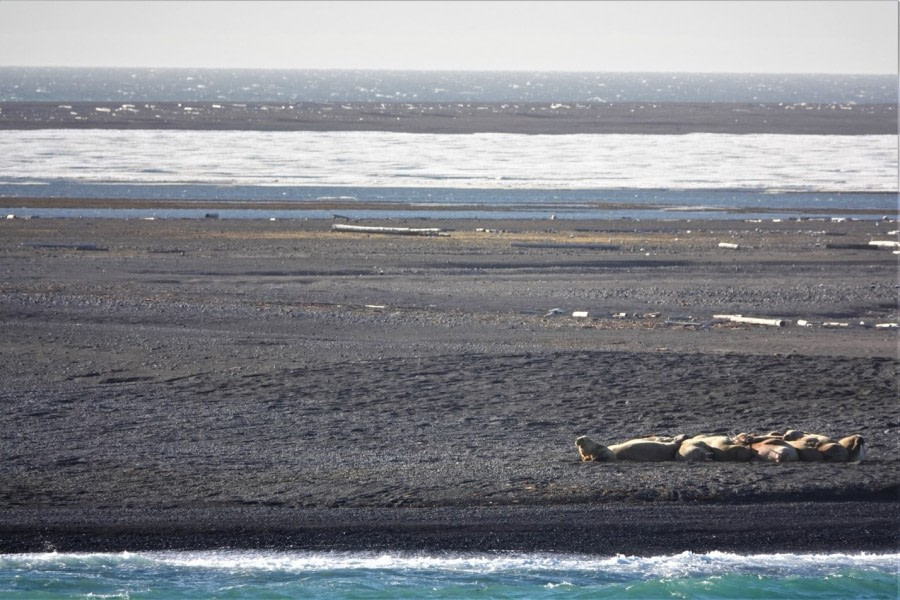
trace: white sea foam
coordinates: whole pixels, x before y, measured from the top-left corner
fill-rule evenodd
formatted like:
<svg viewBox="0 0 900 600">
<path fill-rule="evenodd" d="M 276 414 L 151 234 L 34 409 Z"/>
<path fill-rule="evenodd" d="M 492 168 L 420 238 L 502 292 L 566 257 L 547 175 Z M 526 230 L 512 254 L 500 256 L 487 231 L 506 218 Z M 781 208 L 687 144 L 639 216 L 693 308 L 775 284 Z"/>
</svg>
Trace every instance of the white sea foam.
<svg viewBox="0 0 900 600">
<path fill-rule="evenodd" d="M 203 551 L 195 552 L 105 553 L 47 553 L 0 555 L 0 572 L 15 569 L 43 570 L 87 567 L 104 568 L 161 566 L 179 568 L 250 572 L 272 572 L 295 573 L 331 571 L 419 571 L 469 573 L 565 573 L 600 574 L 625 579 L 655 579 L 716 576 L 728 574 L 756 574 L 770 576 L 824 577 L 848 569 L 870 570 L 896 573 L 900 568 L 900 553 L 873 554 L 867 553 L 817 553 L 803 554 L 785 553 L 744 555 L 725 552 L 691 553 L 649 557 L 629 556 L 600 557 L 585 555 L 542 553 L 444 553 L 428 554 L 406 553 L 241 551 Z"/>
<path fill-rule="evenodd" d="M 566 135 L 477 134 L 459 135 L 370 132 L 299 132 L 40 130 L 4 132 L 0 139 L 0 172 L 6 182 L 26 183 L 55 180 L 89 183 L 250 185 L 396 187 L 436 187 L 506 189 L 744 189 L 748 190 L 896 192 L 898 188 L 898 136 L 849 136 L 692 134 L 676 136 L 575 134 Z"/>
</svg>

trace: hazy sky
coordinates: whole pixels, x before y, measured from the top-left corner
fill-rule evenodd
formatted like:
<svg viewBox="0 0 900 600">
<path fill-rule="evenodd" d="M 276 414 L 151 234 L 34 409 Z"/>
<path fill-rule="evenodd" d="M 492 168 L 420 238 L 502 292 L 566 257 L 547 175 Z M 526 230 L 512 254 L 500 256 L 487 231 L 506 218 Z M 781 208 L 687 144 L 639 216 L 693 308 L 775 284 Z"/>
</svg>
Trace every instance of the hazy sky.
<svg viewBox="0 0 900 600">
<path fill-rule="evenodd" d="M 743 72 L 898 73 L 898 4 L 897 0 L 713 1 L 654 2 L 648 1 L 403 1 L 259 2 L 18 1 L 0 0 L 0 65 L 45 66 L 210 67 L 421 69 Z"/>
</svg>

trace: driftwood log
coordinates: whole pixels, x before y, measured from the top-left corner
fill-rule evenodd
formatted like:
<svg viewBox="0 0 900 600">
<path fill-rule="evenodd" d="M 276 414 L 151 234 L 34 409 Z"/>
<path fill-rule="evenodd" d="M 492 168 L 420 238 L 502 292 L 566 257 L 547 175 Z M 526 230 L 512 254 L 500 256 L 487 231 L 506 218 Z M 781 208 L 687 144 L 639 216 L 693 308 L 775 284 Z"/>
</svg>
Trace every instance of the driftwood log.
<svg viewBox="0 0 900 600">
<path fill-rule="evenodd" d="M 364 226 L 344 224 L 332 224 L 332 231 L 356 233 L 370 233 L 400 235 L 427 236 L 449 236 L 449 234 L 444 232 L 439 228 L 419 228 L 397 227 L 369 226 Z"/>
<path fill-rule="evenodd" d="M 786 321 L 782 319 L 747 317 L 740 315 L 713 315 L 713 318 L 717 320 L 724 320 L 734 322 L 782 327 L 786 325 Z"/>
</svg>

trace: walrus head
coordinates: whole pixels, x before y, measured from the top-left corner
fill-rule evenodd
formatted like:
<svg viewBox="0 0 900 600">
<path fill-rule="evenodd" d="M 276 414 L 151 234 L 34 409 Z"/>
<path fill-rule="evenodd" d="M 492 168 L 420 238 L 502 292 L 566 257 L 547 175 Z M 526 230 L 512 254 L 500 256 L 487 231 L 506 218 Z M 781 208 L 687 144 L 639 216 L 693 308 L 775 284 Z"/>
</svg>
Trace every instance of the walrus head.
<svg viewBox="0 0 900 600">
<path fill-rule="evenodd" d="M 863 437 L 855 433 L 854 435 L 848 436 L 838 441 L 839 444 L 848 450 L 849 455 L 848 460 L 852 462 L 858 462 L 865 459 L 866 453 L 865 443 Z"/>
<path fill-rule="evenodd" d="M 579 451 L 582 461 L 610 461 L 616 459 L 615 454 L 608 448 L 595 442 L 586 436 L 577 437 L 575 444 Z"/>
<path fill-rule="evenodd" d="M 789 442 L 798 440 L 804 437 L 805 433 L 801 431 L 797 430 L 788 430 L 784 433 L 783 438 L 784 440 Z"/>
</svg>

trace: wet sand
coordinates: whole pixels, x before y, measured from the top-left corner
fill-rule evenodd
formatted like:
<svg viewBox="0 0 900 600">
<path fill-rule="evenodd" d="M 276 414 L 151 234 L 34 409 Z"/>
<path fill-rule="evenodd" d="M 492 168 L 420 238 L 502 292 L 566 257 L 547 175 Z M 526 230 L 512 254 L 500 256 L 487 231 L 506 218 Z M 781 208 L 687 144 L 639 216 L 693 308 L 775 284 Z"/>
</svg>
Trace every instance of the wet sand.
<svg viewBox="0 0 900 600">
<path fill-rule="evenodd" d="M 896 135 L 898 131 L 897 105 L 818 104 L 678 103 L 624 102 L 595 104 L 571 102 L 545 103 L 404 103 L 396 102 L 327 104 L 274 102 L 267 103 L 85 102 L 0 102 L 0 130 L 63 128 L 300 131 L 371 131 L 462 134 L 481 132 L 539 134 L 605 133 L 610 134 L 685 134 L 689 133 L 859 135 Z"/>
<path fill-rule="evenodd" d="M 0 222 L 0 357 L 5 384 L 0 392 L 0 551 L 192 548 L 509 549 L 643 554 L 717 549 L 743 551 L 898 550 L 898 333 L 873 325 L 898 321 L 896 255 L 862 248 L 870 239 L 886 239 L 897 224 L 879 221 L 750 223 L 742 221 L 388 221 L 357 224 L 443 227 L 446 237 L 409 237 L 331 232 L 332 221 L 14 219 Z M 581 463 L 573 440 L 583 434 L 608 443 L 644 434 L 762 431 L 796 428 L 837 436 L 860 432 L 868 442 L 869 460 L 859 464 Z M 713 321 L 716 313 L 786 318 L 785 328 Z M 740 244 L 740 250 L 720 249 L 719 241 Z"/>
</svg>

